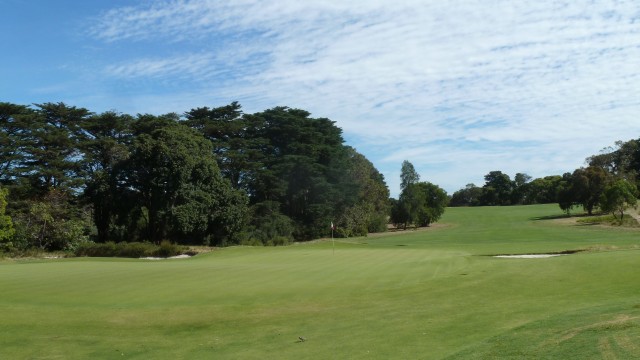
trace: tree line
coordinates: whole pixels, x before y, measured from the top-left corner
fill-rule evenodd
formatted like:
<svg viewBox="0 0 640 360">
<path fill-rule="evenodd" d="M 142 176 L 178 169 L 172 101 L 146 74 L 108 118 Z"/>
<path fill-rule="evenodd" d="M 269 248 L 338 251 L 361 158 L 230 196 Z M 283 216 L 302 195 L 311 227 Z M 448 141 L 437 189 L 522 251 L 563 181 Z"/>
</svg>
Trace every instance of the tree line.
<svg viewBox="0 0 640 360">
<path fill-rule="evenodd" d="M 29 106 L 0 102 L 0 247 L 9 248 L 37 247 L 50 250 L 71 249 L 86 241 L 147 241 L 156 243 L 166 240 L 182 244 L 226 245 L 231 244 L 283 244 L 293 240 L 305 240 L 327 236 L 331 222 L 338 226 L 337 236 L 353 236 L 385 230 L 389 211 L 389 192 L 384 179 L 370 161 L 351 147 L 345 145 L 341 130 L 329 119 L 312 117 L 304 110 L 278 107 L 252 114 L 244 113 L 237 101 L 225 106 L 195 108 L 181 115 L 174 113 L 162 115 L 139 114 L 134 116 L 113 111 L 98 113 L 62 103 L 46 103 Z"/>
<path fill-rule="evenodd" d="M 586 158 L 586 166 L 562 174 L 533 179 L 529 175 L 522 173 L 516 174 L 513 180 L 501 171 L 492 171 L 484 176 L 485 184 L 481 187 L 470 184 L 452 194 L 449 206 L 480 206 L 536 204 L 541 203 L 558 203 L 560 208 L 568 214 L 577 207 L 581 207 L 590 216 L 597 210 L 618 216 L 621 221 L 627 208 L 636 206 L 640 179 L 640 139 L 625 141 L 618 141 L 615 146 L 602 150 L 599 154 Z"/>
</svg>

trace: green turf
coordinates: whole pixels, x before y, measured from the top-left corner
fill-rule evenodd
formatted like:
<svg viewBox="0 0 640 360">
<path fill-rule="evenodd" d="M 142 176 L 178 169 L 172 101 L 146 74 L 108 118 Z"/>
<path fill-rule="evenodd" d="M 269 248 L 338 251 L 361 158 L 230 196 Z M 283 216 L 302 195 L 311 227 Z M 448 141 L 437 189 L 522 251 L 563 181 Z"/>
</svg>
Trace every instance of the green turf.
<svg viewBox="0 0 640 360">
<path fill-rule="evenodd" d="M 234 247 L 184 260 L 65 259 L 0 263 L 0 359 L 116 358 L 121 359 L 375 359 L 594 358 L 640 358 L 640 231 L 563 223 L 551 218 L 562 217 L 557 205 L 492 208 L 449 208 L 438 226 L 425 231 L 412 231 L 338 241 L 334 252 L 331 241 L 276 248 Z M 498 259 L 485 255 L 550 252 L 590 249 L 573 255 L 544 259 Z"/>
</svg>

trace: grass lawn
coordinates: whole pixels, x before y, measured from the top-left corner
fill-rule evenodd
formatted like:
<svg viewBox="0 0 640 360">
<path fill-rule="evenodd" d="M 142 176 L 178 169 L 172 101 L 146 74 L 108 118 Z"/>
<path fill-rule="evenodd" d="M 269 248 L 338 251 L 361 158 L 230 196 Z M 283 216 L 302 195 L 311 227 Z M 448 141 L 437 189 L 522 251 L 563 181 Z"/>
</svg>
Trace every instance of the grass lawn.
<svg viewBox="0 0 640 360">
<path fill-rule="evenodd" d="M 485 359 L 500 358 L 615 359 L 640 358 L 640 231 L 571 223 L 561 218 L 557 205 L 449 209 L 437 225 L 425 231 L 407 231 L 336 241 L 334 253 L 331 240 L 276 248 L 233 247 L 190 258 L 160 261 L 86 258 L 0 262 L 0 359 L 65 359 L 69 358 L 158 359 Z M 544 259 L 500 259 L 485 255 L 555 252 L 567 250 L 589 250 L 571 255 Z"/>
</svg>

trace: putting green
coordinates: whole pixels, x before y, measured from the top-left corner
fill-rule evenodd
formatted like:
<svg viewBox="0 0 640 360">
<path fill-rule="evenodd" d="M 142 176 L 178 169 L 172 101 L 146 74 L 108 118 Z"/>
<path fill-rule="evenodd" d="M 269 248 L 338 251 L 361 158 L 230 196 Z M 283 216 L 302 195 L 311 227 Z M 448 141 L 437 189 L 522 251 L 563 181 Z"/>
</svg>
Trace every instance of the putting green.
<svg viewBox="0 0 640 360">
<path fill-rule="evenodd" d="M 278 248 L 239 247 L 222 249 L 192 258 L 161 261 L 81 258 L 0 263 L 0 308 L 4 310 L 0 324 L 0 359 L 112 358 L 143 359 L 153 358 L 286 359 L 492 358 L 529 356 L 533 358 L 621 358 L 638 357 L 640 318 L 639 232 L 593 226 L 578 226 L 551 219 L 561 214 L 556 206 L 521 206 L 523 207 L 448 209 L 439 225 L 424 231 L 411 231 L 337 241 L 334 253 L 331 240 Z M 498 259 L 486 255 L 554 252 L 580 249 L 590 250 L 572 255 L 543 259 Z"/>
</svg>

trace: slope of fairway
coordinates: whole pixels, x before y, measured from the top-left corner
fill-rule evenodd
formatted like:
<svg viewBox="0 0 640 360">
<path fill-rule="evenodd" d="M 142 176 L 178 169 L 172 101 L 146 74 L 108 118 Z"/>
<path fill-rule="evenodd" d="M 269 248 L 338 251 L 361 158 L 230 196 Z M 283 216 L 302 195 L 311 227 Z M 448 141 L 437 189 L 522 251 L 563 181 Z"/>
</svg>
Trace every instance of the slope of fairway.
<svg viewBox="0 0 640 360">
<path fill-rule="evenodd" d="M 449 209 L 439 225 L 427 230 L 401 232 L 335 242 L 327 241 L 276 248 L 239 247 L 223 249 L 190 259 L 157 261 L 110 259 L 73 259 L 0 263 L 0 306 L 4 311 L 0 325 L 0 359 L 108 358 L 129 359 L 209 359 L 296 359 L 519 358 L 620 358 L 639 357 L 640 308 L 638 231 L 570 225 L 547 219 L 561 215 L 556 206 L 525 206 L 521 207 Z M 498 259 L 485 255 L 573 250 L 598 249 L 567 256 L 545 259 Z"/>
</svg>

